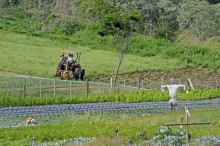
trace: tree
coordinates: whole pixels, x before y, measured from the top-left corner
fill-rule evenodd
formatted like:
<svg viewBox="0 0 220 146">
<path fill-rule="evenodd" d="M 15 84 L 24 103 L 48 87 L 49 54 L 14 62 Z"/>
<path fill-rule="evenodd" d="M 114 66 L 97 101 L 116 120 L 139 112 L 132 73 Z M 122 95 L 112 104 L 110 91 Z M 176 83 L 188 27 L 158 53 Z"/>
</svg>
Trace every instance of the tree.
<svg viewBox="0 0 220 146">
<path fill-rule="evenodd" d="M 197 37 L 203 38 L 216 36 L 220 35 L 220 26 L 219 28 L 220 20 L 220 14 L 219 16 L 220 6 L 218 5 L 210 5 L 207 1 L 203 0 L 193 0 L 195 1 L 189 0 L 184 0 L 180 7 L 178 18 L 180 29 L 189 29 L 193 31 Z"/>
<path fill-rule="evenodd" d="M 117 80 L 117 78 L 122 62 L 123 62 L 124 54 L 127 53 L 130 47 L 131 41 L 132 36 L 133 38 L 133 32 L 137 31 L 138 28 L 141 20 L 140 17 L 136 11 L 125 12 L 118 10 L 114 12 L 115 13 L 107 15 L 103 18 L 103 29 L 104 27 L 103 33 L 104 31 L 106 35 L 113 35 L 115 38 L 115 45 L 118 50 L 118 63 L 115 74 L 113 82 L 113 91 L 115 94 L 115 88 Z"/>
<path fill-rule="evenodd" d="M 143 24 L 143 29 L 142 33 L 150 35 L 153 34 L 154 29 L 158 26 L 159 19 L 160 15 L 160 9 L 157 4 L 157 2 L 160 0 L 134 0 L 132 1 L 127 3 L 123 5 L 124 7 L 124 9 L 133 9 L 137 10 L 141 17 Z"/>
<path fill-rule="evenodd" d="M 10 6 L 10 4 L 9 0 L 4 0 L 2 5 L 1 6 L 2 8 L 6 8 Z"/>
<path fill-rule="evenodd" d="M 113 12 L 112 10 L 115 9 L 105 0 L 90 0 L 88 1 L 83 1 L 80 3 L 81 7 L 81 15 L 85 17 L 87 19 L 92 21 L 93 22 L 101 22 L 103 17 L 106 17 L 104 16 Z"/>
<path fill-rule="evenodd" d="M 215 4 L 220 3 L 220 0 L 206 0 L 211 4 Z"/>
<path fill-rule="evenodd" d="M 157 32 L 160 28 L 161 28 L 162 24 L 166 24 L 169 29 L 168 31 L 172 33 L 177 30 L 178 30 L 177 14 L 177 6 L 179 3 L 179 1 L 174 3 L 174 0 L 173 2 L 169 0 L 133 0 L 131 1 L 125 1 L 127 2 L 121 1 L 116 3 L 116 7 L 117 6 L 124 9 L 124 11 L 136 10 L 141 17 L 141 19 L 142 23 L 140 25 L 142 26 L 142 30 L 140 33 L 146 34 L 149 35 L 153 35 L 156 29 Z"/>
</svg>

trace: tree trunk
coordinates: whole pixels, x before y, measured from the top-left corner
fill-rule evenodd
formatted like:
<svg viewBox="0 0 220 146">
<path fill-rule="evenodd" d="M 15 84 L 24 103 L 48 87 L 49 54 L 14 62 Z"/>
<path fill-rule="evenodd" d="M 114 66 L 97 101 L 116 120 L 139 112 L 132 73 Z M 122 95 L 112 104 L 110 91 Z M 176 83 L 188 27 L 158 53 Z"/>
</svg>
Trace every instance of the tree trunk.
<svg viewBox="0 0 220 146">
<path fill-rule="evenodd" d="M 113 82 L 113 91 L 115 94 L 115 90 L 117 78 L 119 71 L 121 65 L 123 60 L 123 50 L 121 45 L 119 56 L 119 60 L 118 65 L 117 67 L 115 76 Z"/>
</svg>

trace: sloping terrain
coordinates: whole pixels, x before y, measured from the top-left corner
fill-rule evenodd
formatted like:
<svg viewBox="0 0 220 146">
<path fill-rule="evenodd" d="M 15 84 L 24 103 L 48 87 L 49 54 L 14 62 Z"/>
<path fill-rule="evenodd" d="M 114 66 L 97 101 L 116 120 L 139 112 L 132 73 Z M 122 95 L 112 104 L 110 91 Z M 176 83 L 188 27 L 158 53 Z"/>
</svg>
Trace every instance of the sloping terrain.
<svg viewBox="0 0 220 146">
<path fill-rule="evenodd" d="M 0 31 L 0 47 L 1 53 L 0 58 L 1 62 L 0 67 L 0 73 L 13 73 L 36 76 L 53 78 L 54 73 L 56 69 L 57 64 L 59 61 L 59 54 L 64 50 L 76 50 L 82 52 L 81 61 L 82 67 L 86 69 L 86 76 L 92 80 L 101 80 L 106 82 L 110 82 L 110 77 L 114 77 L 117 65 L 118 60 L 118 56 L 117 52 L 106 51 L 98 50 L 93 50 L 82 46 L 69 44 L 42 38 L 32 37 L 24 35 Z M 204 67 L 205 68 L 199 67 L 191 67 L 177 59 L 169 58 L 166 59 L 162 57 L 156 56 L 147 57 L 143 57 L 132 55 L 126 55 L 123 61 L 119 74 L 118 80 L 121 81 L 125 80 L 132 82 L 136 82 L 139 77 L 142 81 L 157 80 L 161 80 L 162 77 L 165 81 L 171 78 L 180 78 L 181 80 L 185 80 L 189 78 L 193 81 L 194 84 L 199 81 L 204 83 L 209 84 L 209 81 L 218 82 L 219 77 L 220 75 L 219 71 Z"/>
<path fill-rule="evenodd" d="M 28 36 L 14 33 L 10 33 L 5 31 L 0 31 L 0 48 L 1 52 L 0 59 L 1 60 L 0 69 L 1 72 L 5 72 L 36 76 L 45 77 L 53 77 L 55 71 L 59 60 L 59 56 L 63 50 L 74 50 L 82 52 L 82 55 L 80 59 L 81 66 L 86 69 L 86 76 L 107 75 L 113 75 L 116 69 L 118 61 L 118 56 L 117 52 L 90 49 L 84 46 L 74 45 L 69 43 L 54 41 L 48 39 L 33 37 Z M 183 66 L 177 59 L 173 58 L 164 59 L 157 56 L 147 57 L 142 57 L 134 55 L 125 55 L 122 66 L 121 65 L 120 73 L 127 73 L 139 71 L 155 70 L 159 70 L 161 69 L 166 70 L 180 68 Z"/>
</svg>

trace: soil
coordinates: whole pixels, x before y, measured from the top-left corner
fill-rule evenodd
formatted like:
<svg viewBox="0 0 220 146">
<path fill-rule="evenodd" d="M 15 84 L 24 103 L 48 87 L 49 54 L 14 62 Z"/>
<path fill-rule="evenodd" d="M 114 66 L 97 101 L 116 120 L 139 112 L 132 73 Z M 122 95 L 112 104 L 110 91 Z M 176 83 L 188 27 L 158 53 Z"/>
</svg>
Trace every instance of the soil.
<svg viewBox="0 0 220 146">
<path fill-rule="evenodd" d="M 215 88 L 216 86 L 216 85 L 220 84 L 220 72 L 213 70 L 205 68 L 183 68 L 185 69 L 180 69 L 169 71 L 158 71 L 144 72 L 140 72 L 125 74 L 119 74 L 118 77 L 117 82 L 123 82 L 121 81 L 132 82 L 137 82 L 138 79 L 140 79 L 140 81 L 158 81 L 163 79 L 164 81 L 168 81 L 172 78 L 174 78 L 183 81 L 187 81 L 189 78 L 193 83 L 206 84 L 212 84 Z M 111 78 L 111 76 L 100 76 L 96 77 L 93 77 L 92 80 L 100 80 L 104 82 L 109 82 Z"/>
</svg>

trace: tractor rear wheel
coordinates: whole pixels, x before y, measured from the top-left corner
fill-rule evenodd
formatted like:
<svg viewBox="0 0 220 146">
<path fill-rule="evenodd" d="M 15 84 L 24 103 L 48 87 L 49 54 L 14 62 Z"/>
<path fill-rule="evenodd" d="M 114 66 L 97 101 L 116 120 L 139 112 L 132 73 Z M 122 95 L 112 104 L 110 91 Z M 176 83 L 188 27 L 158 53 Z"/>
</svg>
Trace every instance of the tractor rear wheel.
<svg viewBox="0 0 220 146">
<path fill-rule="evenodd" d="M 81 71 L 80 80 L 83 81 L 85 77 L 85 69 L 82 69 Z"/>
<path fill-rule="evenodd" d="M 79 78 L 80 73 L 80 69 L 79 68 L 75 68 L 74 75 L 75 80 L 78 80 Z"/>
</svg>

